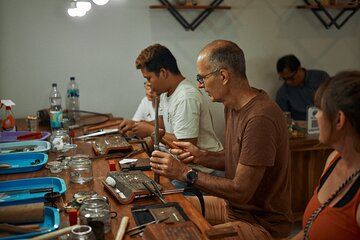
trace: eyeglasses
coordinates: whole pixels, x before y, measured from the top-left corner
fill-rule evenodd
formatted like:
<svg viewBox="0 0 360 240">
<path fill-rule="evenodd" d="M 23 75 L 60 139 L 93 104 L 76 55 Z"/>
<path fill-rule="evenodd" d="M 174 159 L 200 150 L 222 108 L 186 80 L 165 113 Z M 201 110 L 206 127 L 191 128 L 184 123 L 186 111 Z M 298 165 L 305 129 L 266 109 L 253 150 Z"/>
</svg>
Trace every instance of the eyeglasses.
<svg viewBox="0 0 360 240">
<path fill-rule="evenodd" d="M 199 82 L 197 83 L 204 84 L 205 79 L 209 76 L 218 72 L 220 69 L 216 69 L 216 70 L 205 75 L 204 75 L 197 74 L 196 76 L 196 80 Z"/>
<path fill-rule="evenodd" d="M 279 80 L 282 80 L 286 82 L 290 82 L 294 80 L 297 73 L 297 72 L 296 70 L 293 74 L 287 77 L 283 77 L 279 76 Z"/>
<path fill-rule="evenodd" d="M 144 82 L 144 86 L 146 90 L 152 89 L 151 88 L 151 84 L 147 82 Z"/>
</svg>

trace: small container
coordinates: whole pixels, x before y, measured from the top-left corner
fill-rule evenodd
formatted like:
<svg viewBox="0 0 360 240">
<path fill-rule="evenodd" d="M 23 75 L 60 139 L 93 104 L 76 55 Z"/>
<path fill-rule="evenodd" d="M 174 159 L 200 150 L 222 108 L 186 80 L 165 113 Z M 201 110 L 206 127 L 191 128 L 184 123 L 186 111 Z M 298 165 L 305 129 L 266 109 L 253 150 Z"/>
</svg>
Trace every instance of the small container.
<svg viewBox="0 0 360 240">
<path fill-rule="evenodd" d="M 38 120 L 37 116 L 32 115 L 28 115 L 26 119 L 27 123 L 28 130 L 31 131 L 37 131 L 38 127 Z"/>
<path fill-rule="evenodd" d="M 69 144 L 70 144 L 70 138 L 67 131 L 65 130 L 57 130 L 53 132 L 50 138 L 51 148 L 52 152 L 58 153 L 67 151 L 68 150 L 64 147 Z"/>
<path fill-rule="evenodd" d="M 53 162 L 48 162 L 46 166 L 50 171 L 52 173 L 58 173 L 62 172 L 62 163 L 59 161 L 51 161 Z"/>
<path fill-rule="evenodd" d="M 70 181 L 74 183 L 78 183 L 82 184 L 84 183 L 91 182 L 93 179 L 92 165 L 88 155 L 80 154 L 71 157 L 70 164 Z"/>
<path fill-rule="evenodd" d="M 107 204 L 107 199 L 101 196 L 94 196 L 96 197 L 85 198 L 80 209 L 80 224 L 86 224 L 92 227 L 94 233 L 97 239 L 104 239 L 104 233 L 111 231 L 110 218 L 111 220 L 110 207 L 108 203 Z"/>
<path fill-rule="evenodd" d="M 80 225 L 73 228 L 72 228 L 69 239 L 72 240 L 96 240 L 95 235 L 94 235 L 91 227 L 86 225 Z"/>
<path fill-rule="evenodd" d="M 63 118 L 61 122 L 62 128 L 67 131 L 69 131 L 70 122 L 68 118 Z"/>
</svg>

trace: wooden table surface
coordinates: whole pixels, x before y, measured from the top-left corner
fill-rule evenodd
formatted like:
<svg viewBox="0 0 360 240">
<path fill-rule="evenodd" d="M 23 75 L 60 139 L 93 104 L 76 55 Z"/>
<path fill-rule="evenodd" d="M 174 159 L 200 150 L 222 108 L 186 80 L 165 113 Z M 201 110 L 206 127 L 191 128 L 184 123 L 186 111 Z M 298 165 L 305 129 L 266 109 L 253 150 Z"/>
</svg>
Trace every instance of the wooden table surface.
<svg viewBox="0 0 360 240">
<path fill-rule="evenodd" d="M 333 151 L 330 147 L 319 143 L 318 137 L 317 133 L 312 135 L 308 135 L 303 138 L 290 139 L 289 143 L 291 152 L 291 173 L 292 195 L 292 210 L 294 214 L 295 220 L 301 220 L 308 202 L 313 194 L 313 192 L 318 183 L 320 177 L 324 168 L 327 157 Z"/>
<path fill-rule="evenodd" d="M 43 169 L 35 172 L 0 175 L 0 181 L 28 178 L 41 177 L 59 177 L 65 180 L 67 190 L 63 197 L 64 201 L 69 202 L 75 193 L 81 191 L 94 191 L 103 196 L 107 196 L 110 201 L 111 211 L 117 212 L 117 217 L 111 220 L 111 231 L 105 235 L 106 239 L 115 239 L 116 234 L 121 220 L 123 216 L 127 216 L 130 218 L 128 228 L 134 227 L 136 225 L 131 213 L 131 208 L 135 205 L 141 205 L 158 204 L 162 202 L 156 198 L 140 199 L 136 199 L 133 203 L 125 205 L 120 204 L 103 186 L 101 181 L 105 179 L 109 170 L 108 161 L 103 158 L 92 160 L 93 176 L 94 180 L 92 182 L 85 184 L 77 184 L 69 182 L 69 172 L 65 170 L 58 174 L 52 173 L 47 169 Z M 178 202 L 185 212 L 191 221 L 197 225 L 204 235 L 205 230 L 210 228 L 211 226 L 204 218 L 182 194 L 165 195 L 166 202 Z M 94 154 L 91 147 L 91 142 L 87 141 L 78 140 L 73 142 L 78 145 L 77 150 L 67 154 L 86 154 L 93 156 Z M 60 214 L 61 218 L 61 223 L 60 228 L 69 226 L 68 215 L 63 210 Z M 174 188 L 168 179 L 161 177 L 160 182 L 164 190 L 170 189 Z M 25 120 L 17 120 L 17 131 L 26 130 Z M 55 153 L 49 152 L 49 157 L 48 161 L 54 161 L 56 157 Z M 141 153 L 132 157 L 137 158 L 148 157 L 146 153 Z M 149 171 L 145 173 L 153 179 L 153 172 Z M 83 133 L 81 131 L 77 131 L 76 136 Z M 134 239 L 126 235 L 125 239 Z M 120 169 L 118 164 L 116 164 L 117 171 Z"/>
</svg>

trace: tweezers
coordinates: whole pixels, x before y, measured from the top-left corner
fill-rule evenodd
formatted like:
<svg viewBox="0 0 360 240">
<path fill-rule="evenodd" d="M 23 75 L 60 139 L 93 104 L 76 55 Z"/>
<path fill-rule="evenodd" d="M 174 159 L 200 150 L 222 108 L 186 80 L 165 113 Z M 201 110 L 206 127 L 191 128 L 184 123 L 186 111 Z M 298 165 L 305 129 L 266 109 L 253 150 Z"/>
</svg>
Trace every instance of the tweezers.
<svg viewBox="0 0 360 240">
<path fill-rule="evenodd" d="M 164 197 L 160 190 L 156 184 L 152 179 L 151 181 L 143 182 L 143 184 L 149 192 L 153 194 L 160 199 L 162 203 L 166 204 L 167 202 L 164 198 Z M 150 186 L 152 185 L 153 187 Z"/>
</svg>

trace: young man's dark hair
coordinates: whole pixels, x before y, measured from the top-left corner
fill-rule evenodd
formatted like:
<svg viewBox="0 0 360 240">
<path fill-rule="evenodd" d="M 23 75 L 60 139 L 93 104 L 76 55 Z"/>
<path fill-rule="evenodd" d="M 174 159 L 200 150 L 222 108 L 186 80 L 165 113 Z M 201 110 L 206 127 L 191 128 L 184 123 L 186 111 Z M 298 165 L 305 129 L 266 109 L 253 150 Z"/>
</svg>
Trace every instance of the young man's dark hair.
<svg viewBox="0 0 360 240">
<path fill-rule="evenodd" d="M 170 71 L 171 73 L 176 74 L 180 74 L 180 72 L 178 68 L 176 59 L 175 58 L 168 48 L 159 44 L 155 44 L 148 47 L 141 52 L 136 60 L 136 68 L 139 69 L 145 68 L 150 72 L 154 72 L 155 74 L 159 74 L 161 68 L 164 68 Z"/>
</svg>

